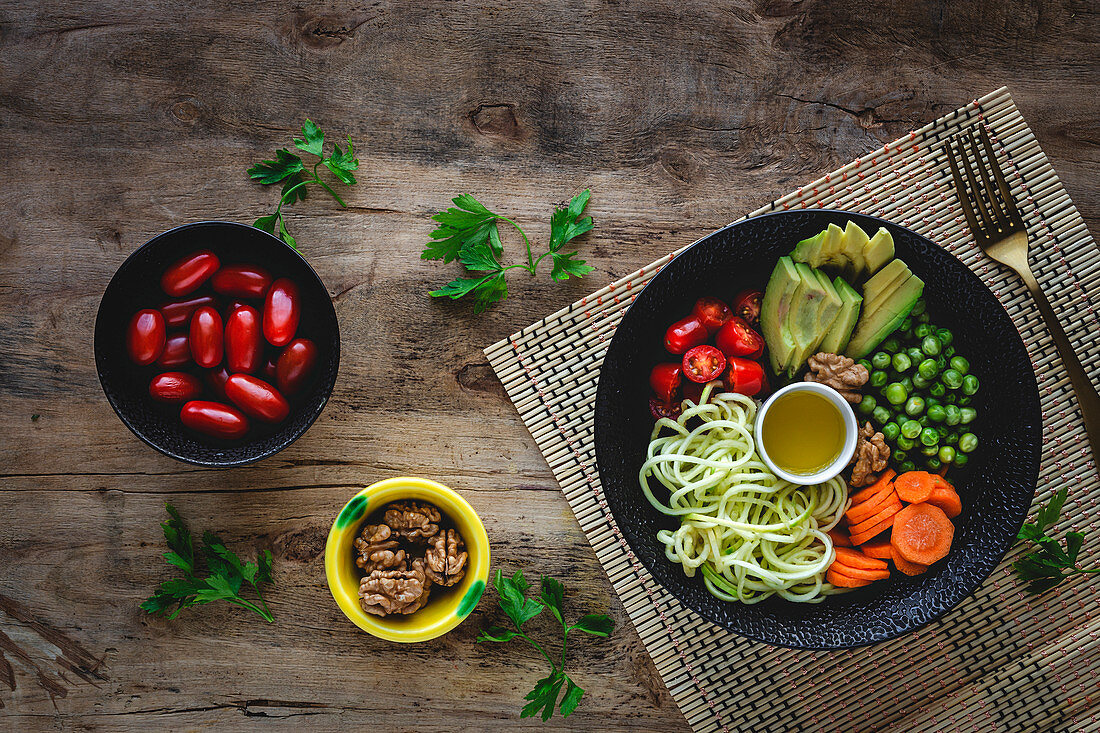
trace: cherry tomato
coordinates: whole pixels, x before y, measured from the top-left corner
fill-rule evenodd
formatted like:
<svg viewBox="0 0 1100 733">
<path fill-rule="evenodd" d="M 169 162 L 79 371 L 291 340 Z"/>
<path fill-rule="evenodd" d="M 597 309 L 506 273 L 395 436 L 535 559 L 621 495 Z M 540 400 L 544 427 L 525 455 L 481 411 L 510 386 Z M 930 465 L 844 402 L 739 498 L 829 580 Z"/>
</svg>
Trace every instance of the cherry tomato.
<svg viewBox="0 0 1100 733">
<path fill-rule="evenodd" d="M 168 403 L 180 403 L 196 399 L 202 392 L 202 385 L 199 379 L 194 375 L 182 372 L 165 372 L 154 377 L 149 384 L 149 394 L 155 400 Z"/>
<path fill-rule="evenodd" d="M 218 402 L 194 400 L 183 405 L 180 415 L 181 420 L 186 427 L 213 437 L 225 439 L 239 439 L 249 431 L 249 422 L 246 416 L 235 408 Z"/>
<path fill-rule="evenodd" d="M 144 366 L 151 364 L 160 356 L 164 348 L 166 340 L 166 330 L 165 321 L 160 311 L 149 309 L 144 309 L 137 312 L 131 319 L 127 330 L 126 341 L 128 353 L 132 361 L 139 365 Z"/>
<path fill-rule="evenodd" d="M 183 366 L 191 362 L 191 355 L 187 333 L 177 333 L 167 337 L 164 348 L 160 356 L 156 361 L 157 366 L 169 368 Z"/>
<path fill-rule="evenodd" d="M 759 393 L 763 388 L 766 382 L 765 372 L 758 362 L 732 356 L 729 360 L 729 370 L 726 376 L 726 387 L 731 391 L 751 397 Z"/>
<path fill-rule="evenodd" d="M 759 358 L 763 353 L 765 342 L 761 335 L 754 330 L 741 318 L 734 315 L 718 332 L 716 338 L 716 344 L 726 357 L 744 357 L 750 359 Z"/>
<path fill-rule="evenodd" d="M 160 306 L 160 310 L 165 320 L 167 327 L 174 328 L 186 325 L 195 311 L 200 307 L 207 306 L 216 306 L 216 301 L 212 296 L 204 295 L 185 300 L 171 301 Z"/>
<path fill-rule="evenodd" d="M 708 334 L 713 335 L 734 315 L 726 303 L 715 297 L 703 297 L 698 300 L 693 308 L 692 315 L 696 316 L 707 330 Z"/>
<path fill-rule="evenodd" d="M 726 368 L 726 357 L 716 348 L 709 345 L 701 345 L 693 348 L 684 355 L 682 363 L 683 373 L 689 380 L 701 383 L 705 383 L 719 377 Z"/>
<path fill-rule="evenodd" d="M 676 419 L 681 413 L 681 405 L 677 403 L 664 402 L 652 396 L 649 400 L 649 408 L 654 420 L 657 420 L 663 417 L 667 417 L 671 419 Z"/>
<path fill-rule="evenodd" d="M 751 326 L 755 327 L 759 322 L 763 292 L 753 289 L 746 289 L 738 294 L 733 301 L 732 309 L 735 315 L 743 319 Z"/>
<path fill-rule="evenodd" d="M 192 292 L 198 288 L 220 268 L 220 261 L 214 253 L 208 250 L 202 250 L 186 256 L 176 262 L 165 271 L 161 279 L 161 286 L 164 292 L 172 297 L 179 297 Z"/>
<path fill-rule="evenodd" d="M 253 373 L 260 367 L 263 355 L 262 348 L 261 323 L 260 315 L 256 309 L 247 305 L 241 305 L 228 316 L 225 327 L 224 344 L 227 367 L 231 373 Z"/>
<path fill-rule="evenodd" d="M 217 366 L 223 359 L 223 325 L 222 318 L 213 307 L 205 306 L 195 311 L 191 320 L 189 332 L 189 341 L 193 359 L 200 367 L 209 368 Z"/>
<path fill-rule="evenodd" d="M 318 352 L 314 343 L 307 339 L 296 339 L 289 343 L 277 360 L 275 370 L 277 387 L 285 394 L 294 394 L 306 383 L 316 364 Z"/>
<path fill-rule="evenodd" d="M 272 281 L 272 276 L 264 269 L 258 266 L 242 264 L 224 266 L 215 273 L 211 280 L 211 286 L 214 291 L 225 296 L 241 298 L 263 298 Z"/>
<path fill-rule="evenodd" d="M 672 324 L 667 330 L 665 336 L 665 347 L 671 354 L 682 354 L 694 347 L 705 342 L 709 336 L 708 331 L 696 315 L 692 314 Z"/>
<path fill-rule="evenodd" d="M 658 397 L 665 402 L 672 402 L 681 384 L 681 365 L 677 363 L 662 363 L 657 365 L 652 369 L 649 380 L 651 387 Z"/>
<path fill-rule="evenodd" d="M 227 400 L 225 392 L 225 384 L 231 374 L 224 366 L 219 368 L 210 370 L 205 373 L 206 381 L 211 391 L 220 399 Z"/>
<path fill-rule="evenodd" d="M 246 374 L 232 374 L 225 383 L 226 396 L 247 414 L 266 422 L 276 423 L 284 421 L 289 413 L 289 405 L 283 396 L 273 387 L 262 380 Z"/>
<path fill-rule="evenodd" d="M 288 278 L 280 278 L 273 283 L 267 293 L 263 316 L 263 334 L 272 345 L 280 347 L 285 345 L 293 339 L 300 319 L 300 302 L 298 286 Z"/>
</svg>

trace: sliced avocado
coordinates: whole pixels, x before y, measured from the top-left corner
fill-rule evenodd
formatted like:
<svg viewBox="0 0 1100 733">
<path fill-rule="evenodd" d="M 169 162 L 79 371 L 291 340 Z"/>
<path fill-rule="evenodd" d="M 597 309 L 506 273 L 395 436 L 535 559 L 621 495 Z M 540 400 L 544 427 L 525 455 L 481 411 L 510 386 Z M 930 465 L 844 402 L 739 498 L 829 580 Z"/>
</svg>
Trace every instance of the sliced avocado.
<svg viewBox="0 0 1100 733">
<path fill-rule="evenodd" d="M 895 259 L 870 278 L 863 286 L 864 312 L 868 310 L 872 302 L 876 300 L 879 295 L 892 289 L 897 282 L 907 277 L 911 274 L 904 262 L 899 259 Z"/>
<path fill-rule="evenodd" d="M 880 228 L 876 233 L 865 245 L 863 251 L 863 258 L 865 262 L 867 274 L 875 274 L 889 261 L 893 258 L 895 253 L 892 235 L 884 228 Z"/>
<path fill-rule="evenodd" d="M 843 265 L 845 260 L 841 254 L 843 243 L 843 230 L 835 224 L 829 224 L 824 234 L 824 238 L 821 245 L 820 262 L 814 266 L 819 267 L 825 265 L 833 265 L 838 266 Z"/>
<path fill-rule="evenodd" d="M 827 232 L 823 231 L 813 237 L 800 241 L 792 252 L 790 258 L 796 262 L 808 263 L 812 266 L 816 266 L 820 261 L 821 246 Z"/>
<path fill-rule="evenodd" d="M 832 325 L 819 346 L 819 351 L 841 354 L 847 345 L 860 313 L 860 307 L 863 299 L 843 278 L 837 277 L 833 282 L 834 287 L 841 301 L 841 307 Z"/>
<path fill-rule="evenodd" d="M 769 357 L 773 371 L 778 374 L 785 368 L 795 345 L 787 326 L 788 318 L 792 303 L 798 291 L 802 286 L 802 280 L 790 257 L 780 257 L 767 285 L 761 306 L 761 330 L 769 351 Z"/>
<path fill-rule="evenodd" d="M 864 299 L 862 312 L 864 316 L 869 317 L 883 306 L 889 303 L 891 295 L 905 286 L 907 282 L 915 276 L 908 274 L 896 280 L 883 291 L 876 293 L 873 299 Z"/>
<path fill-rule="evenodd" d="M 857 225 L 849 219 L 843 233 L 842 253 L 847 262 L 843 269 L 845 275 L 853 280 L 861 276 L 867 267 L 864 255 L 865 246 L 869 241 L 868 235 Z"/>
<path fill-rule="evenodd" d="M 917 276 L 911 276 L 902 285 L 891 292 L 874 312 L 866 312 L 860 318 L 845 351 L 848 356 L 857 359 L 865 357 L 880 343 L 899 327 L 902 322 L 911 311 L 923 291 L 924 283 Z"/>
<path fill-rule="evenodd" d="M 793 303 L 789 317 L 790 330 L 796 345 L 789 360 L 786 365 L 788 376 L 793 377 L 815 351 L 840 308 L 841 302 L 830 281 L 815 270 L 799 262 L 795 265 L 803 281 L 803 285 Z"/>
</svg>

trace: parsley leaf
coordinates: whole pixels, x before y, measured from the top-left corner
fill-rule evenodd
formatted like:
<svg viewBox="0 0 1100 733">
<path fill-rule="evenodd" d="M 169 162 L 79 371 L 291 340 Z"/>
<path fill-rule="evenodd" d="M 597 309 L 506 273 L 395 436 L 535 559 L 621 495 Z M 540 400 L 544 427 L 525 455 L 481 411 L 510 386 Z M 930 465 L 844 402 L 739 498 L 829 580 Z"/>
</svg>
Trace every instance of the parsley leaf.
<svg viewBox="0 0 1100 733">
<path fill-rule="evenodd" d="M 324 134 L 316 124 L 307 118 L 302 127 L 303 138 L 293 138 L 293 142 L 298 149 L 315 156 L 322 157 L 323 153 Z"/>
<path fill-rule="evenodd" d="M 529 717 L 540 714 L 544 722 L 552 716 L 556 705 L 564 718 L 576 709 L 585 692 L 565 673 L 566 653 L 569 631 L 578 631 L 604 637 L 610 634 L 614 625 L 613 620 L 605 614 L 586 614 L 574 625 L 567 625 L 564 616 L 565 588 L 559 581 L 544 575 L 540 578 L 539 601 L 528 597 L 530 584 L 519 569 L 508 579 L 498 567 L 493 581 L 498 593 L 500 607 L 515 627 L 515 631 L 501 627 L 492 627 L 480 632 L 477 643 L 488 642 L 504 643 L 519 637 L 541 653 L 551 665 L 551 673 L 536 682 L 534 688 L 523 698 L 528 701 L 521 710 L 521 717 Z M 523 624 L 538 616 L 544 608 L 548 608 L 562 629 L 562 645 L 560 661 L 556 661 L 543 647 L 523 630 Z"/>
<path fill-rule="evenodd" d="M 1068 488 L 1063 488 L 1053 496 L 1046 506 L 1040 508 L 1036 516 L 1036 524 L 1024 523 L 1018 534 L 1018 540 L 1032 543 L 1036 549 L 1013 563 L 1013 568 L 1019 581 L 1026 584 L 1026 592 L 1033 594 L 1042 593 L 1057 586 L 1071 575 L 1100 573 L 1100 568 L 1082 569 L 1077 566 L 1077 558 L 1085 540 L 1084 533 L 1072 531 L 1066 534 L 1064 550 L 1057 540 L 1047 535 L 1045 530 L 1057 523 L 1063 506 L 1068 496 Z"/>
<path fill-rule="evenodd" d="M 297 174 L 303 170 L 303 162 L 300 157 L 283 148 L 276 151 L 276 159 L 263 161 L 248 169 L 247 173 L 254 179 L 263 184 L 268 185 L 282 181 L 289 176 Z"/>
</svg>

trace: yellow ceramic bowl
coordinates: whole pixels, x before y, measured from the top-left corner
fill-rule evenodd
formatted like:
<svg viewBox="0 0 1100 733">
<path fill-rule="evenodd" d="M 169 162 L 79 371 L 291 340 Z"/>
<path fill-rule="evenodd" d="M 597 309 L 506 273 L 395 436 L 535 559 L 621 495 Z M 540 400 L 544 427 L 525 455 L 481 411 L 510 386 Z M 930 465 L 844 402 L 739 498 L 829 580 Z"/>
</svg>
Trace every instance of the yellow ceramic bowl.
<svg viewBox="0 0 1100 733">
<path fill-rule="evenodd" d="M 456 492 L 438 482 L 412 477 L 397 477 L 375 483 L 362 490 L 343 507 L 329 533 L 325 553 L 325 567 L 328 584 L 333 596 L 343 613 L 361 629 L 379 638 L 401 642 L 418 642 L 433 639 L 453 629 L 473 610 L 482 596 L 489 572 L 490 552 L 488 537 L 481 521 L 470 505 Z M 395 614 L 382 618 L 365 612 L 360 607 L 358 593 L 362 573 L 355 563 L 354 541 L 367 517 L 376 510 L 391 502 L 410 499 L 421 500 L 433 504 L 453 522 L 465 541 L 468 554 L 467 574 L 458 585 L 446 589 L 434 588 L 427 604 L 421 609 L 409 615 Z"/>
</svg>

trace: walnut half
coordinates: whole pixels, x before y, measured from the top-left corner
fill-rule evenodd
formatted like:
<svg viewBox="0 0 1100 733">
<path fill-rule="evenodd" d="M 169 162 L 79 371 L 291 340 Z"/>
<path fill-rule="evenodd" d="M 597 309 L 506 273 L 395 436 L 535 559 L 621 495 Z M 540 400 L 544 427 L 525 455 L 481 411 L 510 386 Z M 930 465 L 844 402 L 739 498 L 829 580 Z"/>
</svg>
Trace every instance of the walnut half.
<svg viewBox="0 0 1100 733">
<path fill-rule="evenodd" d="M 869 381 L 869 373 L 865 366 L 856 363 L 853 359 L 833 353 L 819 352 L 808 359 L 809 372 L 805 377 L 805 381 L 817 382 L 831 387 L 836 390 L 850 403 L 858 403 L 863 399 L 859 389 Z"/>
<path fill-rule="evenodd" d="M 411 568 L 403 570 L 386 570 L 376 569 L 362 579 L 359 592 L 361 606 L 365 612 L 379 616 L 385 616 L 393 613 L 410 614 L 424 606 L 430 594 L 431 580 L 427 578 L 422 560 L 413 560 Z"/>
<path fill-rule="evenodd" d="M 465 574 L 468 554 L 465 550 L 464 542 L 460 534 L 455 529 L 447 529 L 429 540 L 429 547 L 425 556 L 425 568 L 427 575 L 435 584 L 446 587 L 454 585 L 462 580 Z"/>
<path fill-rule="evenodd" d="M 422 542 L 435 535 L 439 532 L 439 523 L 441 519 L 441 512 L 434 506 L 425 502 L 411 501 L 404 502 L 394 502 L 387 507 L 384 513 L 384 522 L 398 535 L 408 541 L 415 542 Z"/>
<path fill-rule="evenodd" d="M 853 487 L 858 487 L 871 484 L 877 479 L 876 473 L 886 469 L 891 452 L 882 433 L 875 431 L 870 422 L 866 422 L 857 435 L 856 449 L 851 462 L 855 464 L 849 484 Z"/>
<path fill-rule="evenodd" d="M 368 524 L 364 526 L 360 537 L 355 539 L 355 546 L 358 553 L 355 563 L 368 574 L 375 570 L 406 570 L 406 554 L 404 549 L 400 549 L 398 541 L 393 536 L 391 528 L 387 524 L 372 525 Z"/>
</svg>

